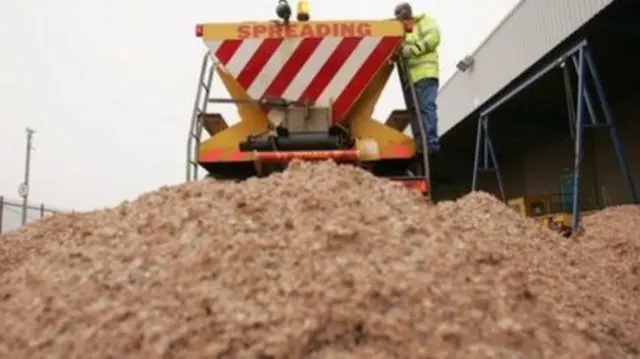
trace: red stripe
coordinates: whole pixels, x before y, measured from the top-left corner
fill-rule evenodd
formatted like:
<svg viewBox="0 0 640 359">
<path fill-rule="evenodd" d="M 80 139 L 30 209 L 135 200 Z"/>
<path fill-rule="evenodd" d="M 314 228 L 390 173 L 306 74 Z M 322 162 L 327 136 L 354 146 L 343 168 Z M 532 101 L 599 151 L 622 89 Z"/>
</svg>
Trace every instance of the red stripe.
<svg viewBox="0 0 640 359">
<path fill-rule="evenodd" d="M 354 76 L 341 93 L 333 104 L 334 118 L 336 122 L 342 122 L 345 115 L 352 105 L 356 101 L 372 79 L 380 69 L 384 62 L 388 60 L 392 54 L 400 40 L 398 37 L 384 37 L 368 57 Z"/>
<path fill-rule="evenodd" d="M 304 65 L 312 55 L 321 42 L 323 38 L 305 38 L 300 43 L 266 90 L 262 97 L 271 96 L 277 98 L 281 97 L 295 77 L 300 71 Z M 266 105 L 262 105 L 261 108 L 266 114 L 270 111 L 270 107 Z"/>
<path fill-rule="evenodd" d="M 222 43 L 215 53 L 215 57 L 225 66 L 238 49 L 242 43 L 242 40 L 233 39 L 235 40 L 226 40 L 222 42 Z"/>
<path fill-rule="evenodd" d="M 329 83 L 334 77 L 362 39 L 362 37 L 347 37 L 342 40 L 329 57 L 325 63 L 312 80 L 301 96 L 299 97 L 298 101 L 302 101 L 309 100 L 313 102 L 317 99 Z"/>
<path fill-rule="evenodd" d="M 242 88 L 246 90 L 249 88 L 260 72 L 274 53 L 284 38 L 271 38 L 263 40 L 258 48 L 246 65 L 239 74 L 236 79 Z"/>
<path fill-rule="evenodd" d="M 321 42 L 323 38 L 304 38 L 286 62 L 280 71 L 266 90 L 264 95 L 279 97 L 285 92 L 288 86 L 299 72 L 314 52 Z"/>
</svg>

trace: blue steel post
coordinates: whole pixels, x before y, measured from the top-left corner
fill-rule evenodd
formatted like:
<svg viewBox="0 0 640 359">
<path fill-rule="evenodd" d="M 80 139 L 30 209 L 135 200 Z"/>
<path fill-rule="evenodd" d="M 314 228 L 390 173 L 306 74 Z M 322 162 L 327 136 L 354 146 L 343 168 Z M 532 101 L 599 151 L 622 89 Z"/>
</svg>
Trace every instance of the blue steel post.
<svg viewBox="0 0 640 359">
<path fill-rule="evenodd" d="M 575 112 L 570 110 L 569 116 L 575 115 L 575 127 L 573 189 L 572 227 L 574 232 L 579 230 L 580 220 L 580 213 L 581 165 L 583 154 L 583 136 L 585 128 L 608 128 L 621 171 L 633 200 L 636 203 L 640 203 L 640 196 L 634 180 L 631 174 L 626 157 L 621 144 L 619 133 L 615 125 L 612 113 L 605 96 L 605 92 L 586 39 L 583 39 L 571 47 L 556 59 L 532 75 L 528 79 L 488 106 L 480 113 L 477 134 L 472 187 L 475 191 L 477 184 L 477 173 L 479 169 L 481 138 L 484 134 L 483 157 L 485 161 L 484 167 L 488 170 L 487 157 L 491 157 L 494 162 L 494 169 L 498 178 L 499 184 L 502 187 L 498 163 L 485 124 L 488 120 L 488 115 L 546 74 L 571 59 L 578 75 L 577 103 L 575 105 Z M 589 74 L 593 81 L 596 94 L 595 100 L 587 90 L 587 78 Z M 601 124 L 593 106 L 598 103 L 602 106 L 605 122 Z M 585 123 L 585 112 L 589 113 L 590 123 Z M 573 104 L 569 104 L 569 108 L 573 108 Z M 504 191 L 501 187 L 501 191 L 504 197 Z"/>
<path fill-rule="evenodd" d="M 482 170 L 482 172 L 495 172 L 498 183 L 500 194 L 504 202 L 506 198 L 497 158 L 491 140 L 489 130 L 489 116 L 484 116 L 479 118 L 477 127 L 476 140 L 472 186 L 472 191 L 477 190 L 478 171 Z M 480 163 L 482 159 L 482 166 Z"/>
<path fill-rule="evenodd" d="M 591 96 L 589 91 L 587 87 L 585 85 L 584 94 L 584 99 L 586 103 L 587 109 L 589 111 L 591 122 L 594 126 L 600 122 L 598 118 L 597 114 L 593 106 L 593 101 L 591 100 Z M 578 60 L 576 56 L 572 56 L 573 63 L 577 73 L 578 69 Z M 584 48 L 587 49 L 589 48 Z M 586 51 L 585 54 L 586 56 Z"/>
<path fill-rule="evenodd" d="M 612 113 L 606 98 L 602 83 L 589 49 L 587 48 L 584 54 L 587 66 L 593 80 L 596 93 L 602 107 L 606 123 L 608 126 L 609 132 L 620 168 L 623 177 L 626 182 L 628 190 L 635 204 L 640 203 L 638 192 L 635 182 L 630 170 L 626 156 L 621 143 L 619 133 L 615 125 Z"/>
<path fill-rule="evenodd" d="M 570 74 L 569 70 L 570 68 L 566 61 L 563 61 L 560 66 L 562 70 L 563 76 L 563 80 L 565 91 L 565 99 L 566 103 L 568 120 L 570 136 L 572 141 L 576 140 L 575 139 L 575 109 L 573 96 L 573 90 L 571 82 Z"/>
<path fill-rule="evenodd" d="M 576 110 L 576 134 L 574 146 L 574 169 L 572 215 L 572 232 L 577 233 L 579 229 L 580 213 L 581 208 L 580 201 L 580 192 L 581 188 L 580 184 L 581 174 L 581 167 L 583 147 L 582 144 L 584 129 L 584 117 L 585 103 L 584 99 L 585 83 L 585 73 L 586 73 L 584 57 L 584 50 L 581 48 L 577 55 L 578 57 L 578 64 L 577 68 L 578 78 Z"/>
<path fill-rule="evenodd" d="M 477 180 L 479 167 L 480 153 L 481 142 L 482 130 L 483 130 L 482 126 L 483 118 L 485 117 L 479 117 L 478 122 L 476 136 L 476 141 L 474 159 L 474 164 L 472 182 L 472 186 L 471 191 L 475 191 L 477 187 Z"/>
<path fill-rule="evenodd" d="M 489 155 L 485 154 L 486 164 L 488 168 L 488 157 L 490 157 L 493 164 L 493 169 L 495 173 L 499 188 L 500 193 L 503 201 L 506 202 L 506 198 L 499 165 L 498 160 L 493 147 L 489 133 L 489 117 L 486 117 L 483 123 L 485 139 L 486 149 Z"/>
<path fill-rule="evenodd" d="M 488 128 L 486 124 L 488 123 L 488 117 L 485 117 L 483 121 L 482 120 L 483 146 L 483 171 L 488 171 L 491 169 L 489 159 L 489 143 L 488 141 L 489 137 L 487 128 Z"/>
</svg>

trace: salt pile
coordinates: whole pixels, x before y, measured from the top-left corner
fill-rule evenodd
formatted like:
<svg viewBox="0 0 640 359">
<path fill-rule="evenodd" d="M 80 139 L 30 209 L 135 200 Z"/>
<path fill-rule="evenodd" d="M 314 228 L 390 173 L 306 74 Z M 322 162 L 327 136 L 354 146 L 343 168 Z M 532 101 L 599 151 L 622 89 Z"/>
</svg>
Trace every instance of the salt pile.
<svg viewBox="0 0 640 359">
<path fill-rule="evenodd" d="M 610 244 L 613 237 L 630 251 L 639 249 L 637 220 L 626 233 L 618 231 L 603 238 L 596 228 L 576 240 L 564 238 L 525 219 L 488 194 L 475 192 L 457 201 L 428 205 L 421 196 L 360 170 L 327 162 L 315 164 L 294 163 L 288 171 L 268 178 L 235 184 L 206 181 L 163 188 L 111 209 L 79 214 L 58 214 L 0 237 L 0 356 L 8 358 L 472 358 L 615 358 L 640 356 L 640 300 L 638 267 L 640 256 L 620 254 Z M 599 228 L 597 214 L 585 221 L 585 227 Z"/>
</svg>

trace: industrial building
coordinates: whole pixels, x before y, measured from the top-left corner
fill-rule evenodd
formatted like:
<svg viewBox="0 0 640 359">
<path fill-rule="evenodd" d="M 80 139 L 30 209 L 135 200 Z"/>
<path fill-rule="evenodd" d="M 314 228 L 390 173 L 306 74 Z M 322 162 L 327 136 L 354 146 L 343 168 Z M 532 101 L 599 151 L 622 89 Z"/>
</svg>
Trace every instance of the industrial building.
<svg viewBox="0 0 640 359">
<path fill-rule="evenodd" d="M 640 21 L 640 0 L 522 0 L 480 46 L 477 50 L 459 63 L 457 72 L 441 88 L 438 102 L 443 150 L 432 158 L 433 193 L 434 199 L 453 199 L 472 189 L 488 191 L 506 199 L 528 196 L 551 196 L 555 211 L 575 212 L 597 209 L 605 206 L 638 202 L 638 191 L 635 179 L 640 178 L 640 103 L 637 99 L 640 88 Z"/>
</svg>

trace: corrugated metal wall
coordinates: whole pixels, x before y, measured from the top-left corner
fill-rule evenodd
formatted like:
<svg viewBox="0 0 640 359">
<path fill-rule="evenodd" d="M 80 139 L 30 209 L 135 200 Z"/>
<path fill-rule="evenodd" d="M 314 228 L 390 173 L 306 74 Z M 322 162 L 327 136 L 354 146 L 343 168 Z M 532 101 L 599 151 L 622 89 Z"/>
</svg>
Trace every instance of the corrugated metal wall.
<svg viewBox="0 0 640 359">
<path fill-rule="evenodd" d="M 577 29 L 614 0 L 523 0 L 505 20 L 489 37 L 475 53 L 475 64 L 472 71 L 465 73 L 457 72 L 442 88 L 438 100 L 440 120 L 439 130 L 443 134 L 470 114 L 475 108 L 483 103 L 557 45 Z"/>
</svg>

